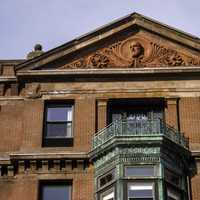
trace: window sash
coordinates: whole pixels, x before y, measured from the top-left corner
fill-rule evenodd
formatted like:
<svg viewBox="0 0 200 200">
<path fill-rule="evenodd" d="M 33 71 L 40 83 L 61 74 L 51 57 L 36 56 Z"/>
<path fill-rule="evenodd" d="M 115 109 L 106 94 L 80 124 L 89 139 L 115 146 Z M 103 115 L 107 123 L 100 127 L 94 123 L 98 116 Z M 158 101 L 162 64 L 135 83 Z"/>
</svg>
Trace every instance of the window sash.
<svg viewBox="0 0 200 200">
<path fill-rule="evenodd" d="M 97 199 L 104 200 L 115 200 L 115 191 L 114 187 L 112 187 L 106 190 L 101 193 L 100 194 L 99 198 Z"/>
<path fill-rule="evenodd" d="M 181 185 L 181 175 L 171 171 L 172 170 L 165 169 L 164 176 L 165 176 L 165 180 L 169 183 L 177 187 L 180 187 Z"/>
<path fill-rule="evenodd" d="M 135 200 L 139 199 L 152 200 L 154 199 L 154 183 L 150 182 L 129 182 L 127 186 L 127 190 L 128 200 Z"/>
<path fill-rule="evenodd" d="M 105 186 L 110 184 L 111 183 L 115 180 L 115 169 L 112 169 L 112 170 L 108 172 L 103 175 L 102 174 L 99 178 L 98 176 L 97 182 L 98 188 L 101 188 Z"/>
<path fill-rule="evenodd" d="M 46 121 L 49 122 L 54 122 L 58 121 L 59 122 L 72 121 L 73 110 L 72 105 L 54 105 L 56 106 L 50 105 L 52 106 L 47 106 Z M 56 111 L 57 109 L 57 113 Z"/>
<path fill-rule="evenodd" d="M 181 193 L 179 192 L 175 189 L 167 188 L 167 200 L 180 200 L 181 198 Z"/>
<path fill-rule="evenodd" d="M 103 197 L 102 200 L 114 200 L 114 191 L 109 194 Z"/>
<path fill-rule="evenodd" d="M 46 123 L 46 133 L 45 138 L 71 138 L 73 137 L 72 132 L 72 121 L 68 122 L 65 122 L 67 123 L 61 122 L 50 122 Z M 59 129 L 59 128 L 63 129 L 61 130 L 64 134 L 61 134 L 61 131 L 60 134 L 59 136 L 59 130 L 53 131 L 52 130 L 52 134 L 50 130 L 47 129 L 51 127 L 48 125 L 52 125 L 51 129 L 52 128 Z M 62 128 L 61 126 L 62 124 L 63 126 Z M 55 125 L 55 127 L 52 126 Z M 56 132 L 56 131 L 58 131 L 58 132 Z M 59 126 L 60 125 L 60 128 Z"/>
<path fill-rule="evenodd" d="M 45 115 L 44 134 L 44 139 L 64 139 L 73 138 L 73 106 L 72 104 L 64 103 L 55 103 L 51 102 L 53 103 L 47 103 L 47 105 L 45 107 Z M 59 116 L 60 113 L 63 116 Z M 58 116 L 54 116 L 54 114 L 56 115 Z"/>
<path fill-rule="evenodd" d="M 40 200 L 48 200 L 52 199 L 67 200 L 71 200 L 72 198 L 72 193 L 71 195 L 72 189 L 72 185 L 68 183 L 56 182 L 57 183 L 51 182 L 44 182 L 46 183 L 41 183 L 40 188 Z"/>
<path fill-rule="evenodd" d="M 153 166 L 126 166 L 125 169 L 125 176 L 128 177 L 151 177 L 155 176 L 155 167 Z"/>
</svg>

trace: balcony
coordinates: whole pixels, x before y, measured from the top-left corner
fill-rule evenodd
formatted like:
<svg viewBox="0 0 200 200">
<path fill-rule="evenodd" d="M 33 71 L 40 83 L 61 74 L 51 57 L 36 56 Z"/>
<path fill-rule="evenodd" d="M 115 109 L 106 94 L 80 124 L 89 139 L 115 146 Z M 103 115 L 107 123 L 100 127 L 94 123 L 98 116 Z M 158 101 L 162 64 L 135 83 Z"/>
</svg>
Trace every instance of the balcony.
<svg viewBox="0 0 200 200">
<path fill-rule="evenodd" d="M 116 121 L 112 123 L 108 126 L 97 133 L 93 138 L 93 145 L 92 150 L 95 150 L 109 142 L 115 139 L 120 139 L 127 138 L 132 141 L 136 140 L 139 141 L 146 140 L 144 141 L 152 140 L 152 138 L 156 138 L 167 139 L 176 144 L 186 149 L 189 149 L 189 140 L 181 133 L 179 131 L 168 125 L 163 121 L 159 119 L 155 120 L 138 120 L 140 121 L 132 120 L 120 121 Z"/>
</svg>

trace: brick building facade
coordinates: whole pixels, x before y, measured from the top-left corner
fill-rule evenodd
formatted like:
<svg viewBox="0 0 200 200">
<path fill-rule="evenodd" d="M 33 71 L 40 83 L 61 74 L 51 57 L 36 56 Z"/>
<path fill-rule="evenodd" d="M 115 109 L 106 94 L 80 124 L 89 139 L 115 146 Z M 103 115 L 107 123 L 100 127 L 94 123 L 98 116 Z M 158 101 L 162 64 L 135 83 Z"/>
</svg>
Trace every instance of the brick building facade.
<svg viewBox="0 0 200 200">
<path fill-rule="evenodd" d="M 27 59 L 23 60 L 0 60 L 0 67 L 0 200 L 47 200 L 58 199 L 88 200 L 97 199 L 101 200 L 144 199 L 163 199 L 200 200 L 200 160 L 200 39 L 135 13 L 128 16 L 47 52 L 43 52 L 40 45 L 36 45 L 34 51 L 28 54 Z"/>
</svg>

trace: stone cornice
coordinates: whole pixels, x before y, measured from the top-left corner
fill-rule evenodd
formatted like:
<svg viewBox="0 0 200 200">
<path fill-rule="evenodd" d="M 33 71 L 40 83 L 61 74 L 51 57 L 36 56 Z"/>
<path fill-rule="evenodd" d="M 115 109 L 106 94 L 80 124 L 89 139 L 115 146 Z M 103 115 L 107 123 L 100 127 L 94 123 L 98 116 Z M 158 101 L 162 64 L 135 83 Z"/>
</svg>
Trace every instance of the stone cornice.
<svg viewBox="0 0 200 200">
<path fill-rule="evenodd" d="M 88 159 L 89 157 L 87 152 L 68 153 L 64 152 L 54 152 L 50 153 L 50 152 L 48 153 L 16 153 L 10 154 L 10 159 L 13 160 L 19 160 L 24 159 L 22 160 L 31 159 L 67 159 Z"/>
<path fill-rule="evenodd" d="M 200 73 L 200 66 L 191 66 L 185 67 L 179 66 L 181 67 L 166 67 L 146 68 L 142 68 L 126 69 L 122 68 L 114 69 L 85 69 L 65 70 L 35 70 L 21 71 L 17 72 L 17 76 L 19 77 L 30 76 L 72 76 L 85 75 L 89 76 L 98 75 L 125 75 L 145 75 L 150 74 L 148 75 L 163 74 L 178 74 L 191 73 L 196 73 L 194 74 Z"/>
<path fill-rule="evenodd" d="M 0 76 L 0 82 L 16 82 L 17 80 L 18 79 L 14 76 Z"/>
<path fill-rule="evenodd" d="M 26 61 L 25 59 L 14 59 L 8 60 L 10 59 L 3 59 L 5 60 L 0 60 L 0 64 L 5 65 L 10 65 L 8 66 L 12 65 L 13 66 Z"/>
<path fill-rule="evenodd" d="M 200 161 L 200 150 L 198 151 L 191 151 L 191 154 L 195 159 Z"/>
<path fill-rule="evenodd" d="M 39 174 L 64 173 L 72 173 L 72 171 L 80 172 L 82 173 L 89 165 L 89 157 L 87 152 L 68 153 L 64 152 L 50 152 L 48 153 L 13 153 L 9 155 L 0 157 L 0 179 L 3 178 L 14 178 L 16 174 L 17 175 L 35 174 L 35 173 Z"/>
</svg>

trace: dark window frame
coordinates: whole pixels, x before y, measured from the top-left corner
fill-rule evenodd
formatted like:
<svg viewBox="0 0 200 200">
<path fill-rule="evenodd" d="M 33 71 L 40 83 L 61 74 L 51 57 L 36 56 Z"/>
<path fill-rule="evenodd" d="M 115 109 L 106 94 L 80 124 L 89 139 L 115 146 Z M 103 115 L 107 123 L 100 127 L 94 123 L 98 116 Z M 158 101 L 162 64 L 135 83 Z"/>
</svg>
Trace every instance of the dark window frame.
<svg viewBox="0 0 200 200">
<path fill-rule="evenodd" d="M 165 196 L 166 200 L 168 196 L 167 192 L 169 188 L 170 190 L 176 192 L 180 195 L 180 199 L 184 199 L 185 195 L 186 197 L 187 195 L 186 191 L 185 191 L 182 189 L 173 185 L 173 184 L 168 183 L 170 182 L 164 181 Z"/>
<path fill-rule="evenodd" d="M 39 180 L 38 189 L 39 193 L 38 191 L 38 200 L 43 200 L 42 197 L 43 193 L 43 189 L 42 187 L 46 185 L 47 187 L 47 185 L 66 186 L 66 187 L 69 186 L 70 188 L 70 200 L 74 199 L 73 198 L 72 194 L 73 192 L 73 181 L 71 180 Z"/>
<path fill-rule="evenodd" d="M 165 168 L 164 171 L 164 178 L 165 182 L 169 184 L 175 186 L 173 187 L 178 188 L 182 189 L 182 176 L 183 178 L 182 174 L 172 171 L 171 169 Z M 178 179 L 178 184 L 176 184 L 176 180 L 170 180 L 170 178 L 173 178 Z"/>
<path fill-rule="evenodd" d="M 73 134 L 74 120 L 74 101 L 72 100 L 66 100 L 64 101 L 59 100 L 55 101 L 46 101 L 44 105 L 44 109 L 43 128 L 43 134 L 42 143 L 42 147 L 69 147 L 73 146 L 73 142 L 74 138 Z M 72 109 L 72 121 L 62 121 L 55 122 L 57 121 L 52 122 L 48 122 L 47 120 L 48 108 L 58 108 L 60 107 L 71 107 Z M 64 123 L 66 124 L 71 123 L 71 128 L 72 134 L 71 132 L 71 137 L 60 137 L 56 138 L 52 137 L 53 138 L 47 137 L 47 124 L 62 124 L 60 123 Z"/>
</svg>

